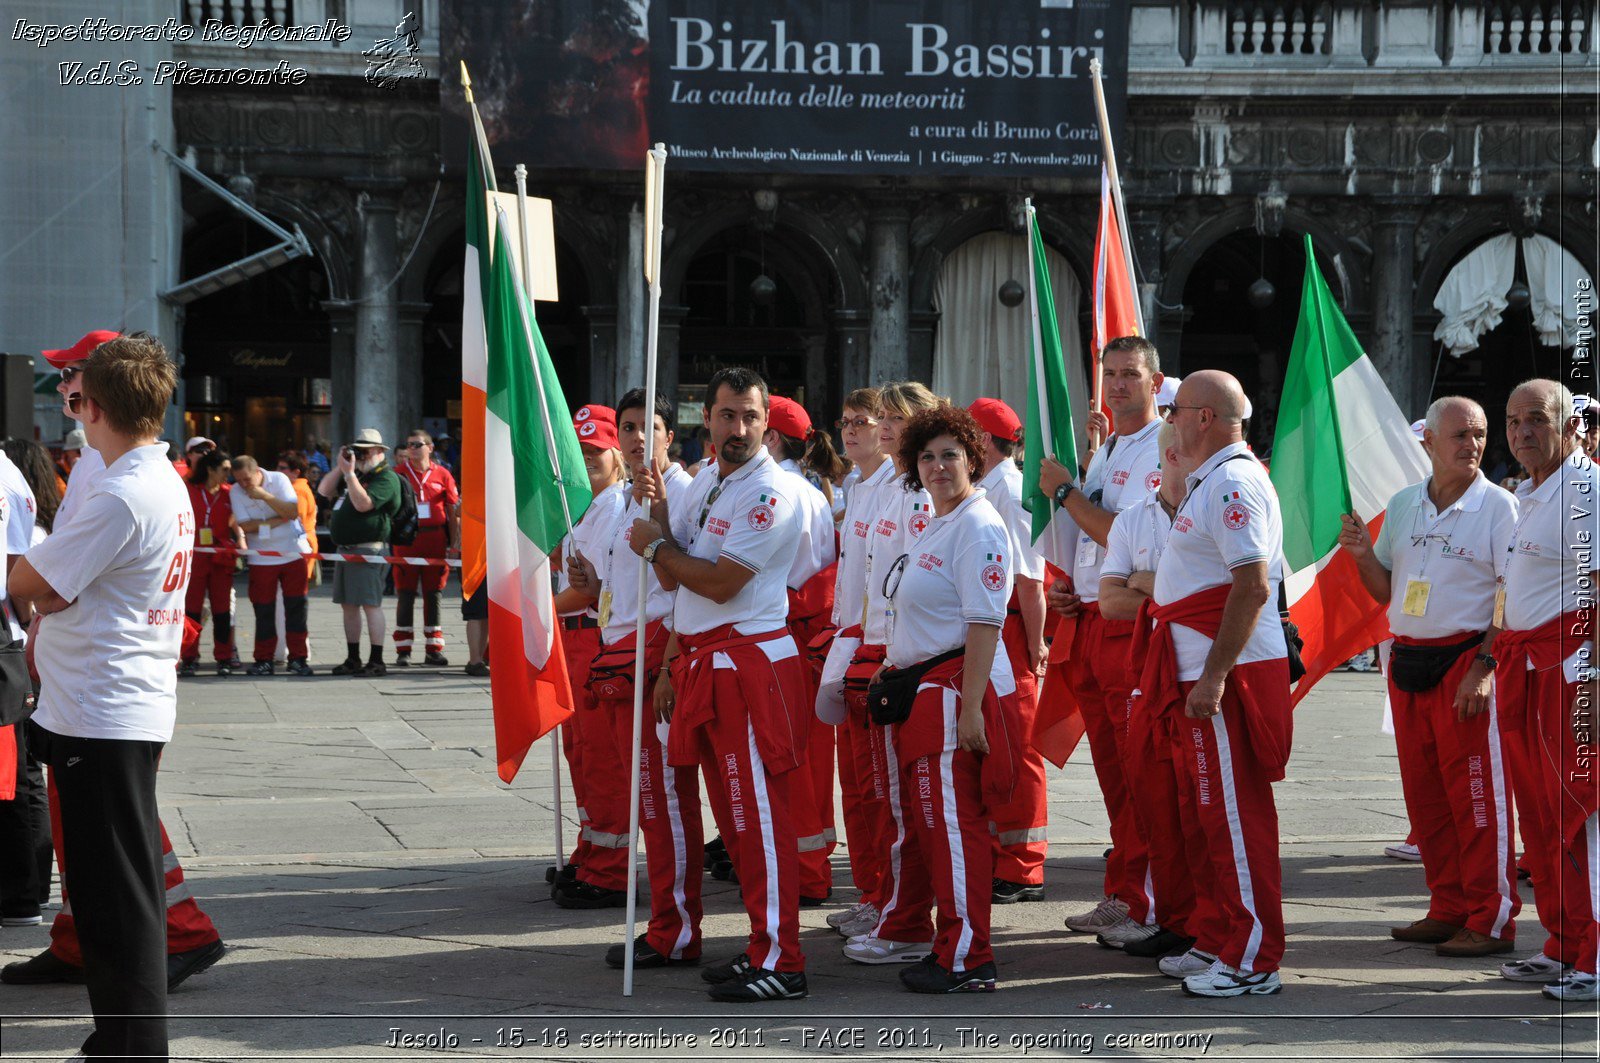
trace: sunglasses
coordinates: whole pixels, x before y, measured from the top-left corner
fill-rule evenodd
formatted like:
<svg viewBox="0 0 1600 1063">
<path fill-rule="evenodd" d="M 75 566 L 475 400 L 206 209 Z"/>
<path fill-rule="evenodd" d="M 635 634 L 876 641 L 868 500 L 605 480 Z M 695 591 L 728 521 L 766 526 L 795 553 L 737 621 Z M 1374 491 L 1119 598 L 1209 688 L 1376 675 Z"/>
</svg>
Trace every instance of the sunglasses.
<svg viewBox="0 0 1600 1063">
<path fill-rule="evenodd" d="M 408 441 L 403 445 L 408 449 L 416 450 L 429 446 L 429 444 L 423 441 Z"/>
<path fill-rule="evenodd" d="M 69 383 L 81 372 L 81 367 L 77 366 L 68 366 L 60 369 L 60 374 L 62 382 Z"/>
</svg>

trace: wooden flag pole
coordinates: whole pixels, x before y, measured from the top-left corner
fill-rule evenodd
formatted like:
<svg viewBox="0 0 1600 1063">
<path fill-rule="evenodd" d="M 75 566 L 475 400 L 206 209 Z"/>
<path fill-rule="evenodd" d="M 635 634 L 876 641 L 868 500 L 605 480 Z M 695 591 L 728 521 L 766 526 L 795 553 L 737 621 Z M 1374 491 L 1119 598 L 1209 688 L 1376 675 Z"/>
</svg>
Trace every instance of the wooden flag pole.
<svg viewBox="0 0 1600 1063">
<path fill-rule="evenodd" d="M 555 478 L 567 530 L 569 548 L 576 549 L 572 536 L 573 524 L 557 457 L 554 431 L 549 419 L 547 395 L 543 380 L 541 362 L 533 335 L 534 293 L 531 248 L 527 222 L 526 189 L 527 167 L 519 163 L 514 170 L 517 188 L 517 216 L 522 262 L 521 278 L 525 299 L 517 300 L 531 356 L 539 402 L 538 416 L 544 430 L 548 455 Z M 561 787 L 561 750 L 560 727 L 551 729 L 551 759 L 556 881 L 559 886 L 561 872 L 565 865 L 563 810 Z M 504 212 L 498 216 L 504 224 Z"/>
<path fill-rule="evenodd" d="M 668 153 L 660 142 L 647 154 L 645 189 L 645 243 L 644 268 L 648 291 L 646 366 L 643 413 L 646 423 L 644 451 L 644 469 L 654 470 L 655 452 L 654 433 L 663 219 L 664 170 Z M 646 690 L 646 652 L 649 567 L 640 560 L 638 578 L 632 746 L 629 793 L 630 799 L 626 918 L 626 934 L 624 942 L 623 996 L 633 995 L 634 948 L 637 908 L 637 866 L 640 788 L 640 762 Z"/>
<path fill-rule="evenodd" d="M 1098 121 L 1103 147 L 1104 172 L 1107 179 L 1117 223 L 1120 248 L 1114 250 L 1105 248 L 1102 240 L 1102 254 L 1119 253 L 1124 260 L 1129 286 L 1136 285 L 1137 280 L 1120 184 L 1120 180 L 1102 82 L 1102 63 L 1097 56 L 1089 61 Z M 1138 291 L 1134 289 L 1132 307 L 1138 335 L 1144 336 L 1148 333 L 1143 320 L 1141 301 Z M 1103 402 L 1103 374 L 1097 370 L 1093 384 L 1093 411 L 1101 411 Z M 1096 368 L 1100 365 L 1101 352 L 1095 351 L 1093 357 Z M 1098 447 L 1100 440 L 1093 438 L 1090 445 Z M 1100 294 L 1102 313 L 1104 305 L 1104 292 Z M 1105 277 L 1104 265 L 1100 276 Z"/>
</svg>

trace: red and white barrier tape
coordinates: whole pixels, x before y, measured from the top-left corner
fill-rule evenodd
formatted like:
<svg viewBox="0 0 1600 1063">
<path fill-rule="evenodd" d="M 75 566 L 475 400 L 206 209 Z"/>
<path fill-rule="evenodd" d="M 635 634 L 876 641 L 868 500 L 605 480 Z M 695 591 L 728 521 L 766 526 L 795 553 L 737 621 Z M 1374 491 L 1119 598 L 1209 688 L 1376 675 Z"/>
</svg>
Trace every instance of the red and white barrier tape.
<svg viewBox="0 0 1600 1063">
<path fill-rule="evenodd" d="M 382 556 L 354 553 L 312 553 L 242 550 L 225 547 L 198 547 L 193 547 L 193 552 L 199 554 L 221 554 L 225 553 L 248 558 L 314 558 L 318 560 L 351 563 L 388 563 L 424 567 L 461 567 L 460 559 L 421 558 L 394 556 Z"/>
</svg>

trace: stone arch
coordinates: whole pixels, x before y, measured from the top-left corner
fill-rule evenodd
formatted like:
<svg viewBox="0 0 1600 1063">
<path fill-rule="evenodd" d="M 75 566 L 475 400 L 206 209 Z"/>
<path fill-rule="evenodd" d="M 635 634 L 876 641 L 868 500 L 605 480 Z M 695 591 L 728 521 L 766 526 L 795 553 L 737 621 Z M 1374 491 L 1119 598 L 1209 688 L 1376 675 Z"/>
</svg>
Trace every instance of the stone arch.
<svg viewBox="0 0 1600 1063">
<path fill-rule="evenodd" d="M 327 278 L 330 300 L 351 300 L 355 299 L 355 251 L 324 214 L 312 209 L 298 199 L 263 188 L 258 188 L 255 205 L 258 210 L 280 222 L 299 225 L 314 248 Z"/>
<path fill-rule="evenodd" d="M 1504 212 L 1485 211 L 1473 213 L 1460 224 L 1451 228 L 1430 251 L 1417 274 L 1414 313 L 1419 320 L 1433 320 L 1437 314 L 1432 304 L 1450 271 L 1465 255 L 1492 237 L 1513 231 Z M 1594 244 L 1563 240 L 1563 218 L 1559 215 L 1543 217 L 1528 235 L 1544 235 L 1559 244 L 1580 262 L 1592 277 L 1600 277 Z M 1564 227 L 1570 232 L 1582 232 L 1584 228 L 1575 225 Z"/>
<path fill-rule="evenodd" d="M 1194 268 L 1214 245 L 1227 236 L 1255 226 L 1255 203 L 1246 201 L 1230 207 L 1197 226 L 1173 252 L 1162 277 L 1159 300 L 1165 307 L 1181 307 L 1184 292 Z M 1310 232 L 1315 244 L 1334 264 L 1336 276 L 1327 279 L 1338 287 L 1336 294 L 1347 316 L 1366 312 L 1369 306 L 1364 270 L 1358 267 L 1357 251 L 1347 238 L 1325 222 L 1295 207 L 1292 199 L 1285 215 L 1283 232 Z"/>
<path fill-rule="evenodd" d="M 835 297 L 836 308 L 866 308 L 868 300 L 865 274 L 846 237 L 823 218 L 780 201 L 772 233 L 786 230 L 798 233 L 814 246 L 819 260 L 826 263 L 831 291 L 822 295 Z M 735 201 L 708 212 L 671 235 L 665 247 L 662 268 L 662 290 L 666 299 L 675 299 L 682 286 L 689 265 L 708 242 L 723 231 L 742 226 L 757 226 L 762 217 L 752 204 Z"/>
<path fill-rule="evenodd" d="M 912 271 L 911 313 L 933 313 L 933 295 L 944 259 L 972 238 L 986 232 L 1012 232 L 1006 204 L 1002 201 L 962 212 L 942 227 L 916 255 Z M 1077 223 L 1077 215 L 1070 210 L 1041 209 L 1039 213 L 1041 233 L 1047 246 L 1063 256 L 1073 270 L 1084 291 L 1088 291 L 1091 276 L 1089 258 L 1084 249 L 1093 247 L 1093 230 Z"/>
</svg>

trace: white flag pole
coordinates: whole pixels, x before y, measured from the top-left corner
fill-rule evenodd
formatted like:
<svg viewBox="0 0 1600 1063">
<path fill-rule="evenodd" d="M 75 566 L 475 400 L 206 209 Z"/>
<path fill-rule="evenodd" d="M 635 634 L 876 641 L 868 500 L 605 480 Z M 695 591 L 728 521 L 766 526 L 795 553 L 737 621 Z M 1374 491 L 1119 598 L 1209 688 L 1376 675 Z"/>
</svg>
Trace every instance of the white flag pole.
<svg viewBox="0 0 1600 1063">
<path fill-rule="evenodd" d="M 533 336 L 534 291 L 531 246 L 527 222 L 526 165 L 518 164 L 514 171 L 517 188 L 517 216 L 522 263 L 521 279 L 526 299 L 518 299 L 519 312 L 533 368 L 539 404 L 538 416 L 544 432 L 549 460 L 556 483 L 568 534 L 567 543 L 575 550 L 572 538 L 573 523 L 557 456 L 554 432 L 548 414 L 547 395 L 543 380 L 541 362 Z M 560 727 L 550 731 L 551 742 L 552 799 L 554 817 L 554 836 L 557 884 L 566 862 L 561 784 L 561 748 Z M 501 225 L 505 221 L 503 211 L 499 215 Z"/>
<path fill-rule="evenodd" d="M 1119 250 L 1124 260 L 1130 285 L 1137 285 L 1137 276 L 1131 248 L 1130 230 L 1128 226 L 1102 82 L 1102 65 L 1099 58 L 1093 58 L 1090 63 L 1099 126 L 1103 145 L 1105 166 L 1109 179 L 1111 196 L 1118 224 L 1121 246 Z M 1139 293 L 1134 290 L 1133 311 L 1139 335 L 1147 336 Z M 1097 381 L 1097 409 L 1099 402 Z"/>
<path fill-rule="evenodd" d="M 1038 410 L 1042 437 L 1040 453 L 1057 460 L 1047 392 L 1039 297 L 1039 279 L 1035 256 L 1034 240 L 1038 222 L 1030 196 L 1025 201 L 1030 282 L 1028 286 L 1030 309 L 1035 377 L 1037 385 L 1031 398 Z"/>
<path fill-rule="evenodd" d="M 647 154 L 646 168 L 644 272 L 648 290 L 646 368 L 643 416 L 647 425 L 644 448 L 644 469 L 653 470 L 655 461 L 654 432 L 663 219 L 664 170 L 668 153 L 660 142 Z M 639 815 L 640 763 L 646 692 L 646 644 L 649 567 L 640 559 L 638 577 L 632 747 L 630 766 L 630 809 L 626 917 L 626 936 L 624 941 L 623 996 L 633 995 L 634 952 L 637 906 L 637 862 Z"/>
</svg>

